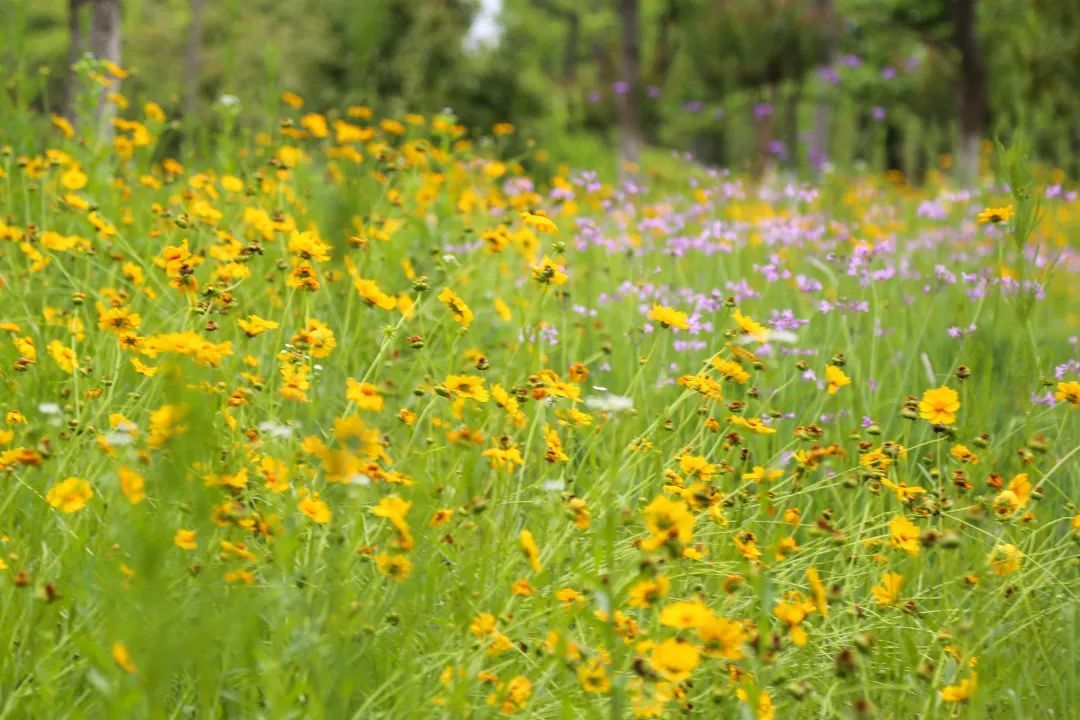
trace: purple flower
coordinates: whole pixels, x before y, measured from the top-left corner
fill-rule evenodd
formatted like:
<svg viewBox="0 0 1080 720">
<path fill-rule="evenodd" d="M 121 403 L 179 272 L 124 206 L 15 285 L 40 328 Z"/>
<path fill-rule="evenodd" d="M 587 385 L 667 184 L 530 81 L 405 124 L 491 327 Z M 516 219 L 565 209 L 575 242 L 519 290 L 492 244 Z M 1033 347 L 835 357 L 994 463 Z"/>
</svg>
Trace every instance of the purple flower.
<svg viewBox="0 0 1080 720">
<path fill-rule="evenodd" d="M 1068 373 L 1075 373 L 1080 374 L 1080 361 L 1074 359 L 1070 359 L 1064 363 L 1056 366 L 1055 369 L 1055 379 L 1062 380 Z"/>
<path fill-rule="evenodd" d="M 826 83 L 834 85 L 839 84 L 841 79 L 836 69 L 831 66 L 826 66 L 819 71 L 819 77 Z"/>
<path fill-rule="evenodd" d="M 620 95 L 624 95 L 628 93 L 630 89 L 630 83 L 624 80 L 617 80 L 612 85 L 612 89 L 615 93 Z"/>
<path fill-rule="evenodd" d="M 884 107 L 879 106 L 874 106 L 872 109 L 871 114 L 874 120 L 880 122 L 884 120 L 886 115 Z"/>
<path fill-rule="evenodd" d="M 763 120 L 769 117 L 773 114 L 773 106 L 768 103 L 756 103 L 753 109 L 753 113 L 755 120 Z"/>
<path fill-rule="evenodd" d="M 790 309 L 786 309 L 779 312 L 773 310 L 771 314 L 770 323 L 776 330 L 794 331 L 805 325 L 809 324 L 809 320 L 796 318 Z"/>
<path fill-rule="evenodd" d="M 1048 407 L 1053 407 L 1055 404 L 1054 394 L 1050 391 L 1046 391 L 1042 396 L 1035 392 L 1030 392 L 1030 399 L 1033 404 L 1040 405 L 1044 405 Z"/>
</svg>

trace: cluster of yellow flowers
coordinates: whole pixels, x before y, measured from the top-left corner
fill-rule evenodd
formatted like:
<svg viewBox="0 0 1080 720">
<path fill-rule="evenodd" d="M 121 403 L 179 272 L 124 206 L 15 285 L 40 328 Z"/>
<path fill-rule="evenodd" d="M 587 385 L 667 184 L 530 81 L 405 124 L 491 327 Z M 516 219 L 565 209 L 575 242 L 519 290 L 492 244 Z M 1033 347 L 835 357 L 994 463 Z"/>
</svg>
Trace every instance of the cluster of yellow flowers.
<svg viewBox="0 0 1080 720">
<path fill-rule="evenodd" d="M 676 200 L 629 190 L 550 164 L 503 123 L 479 146 L 450 115 L 381 118 L 362 105 L 326 114 L 306 112 L 300 95 L 281 96 L 286 122 L 212 168 L 162 156 L 166 111 L 148 102 L 137 117 L 115 120 L 109 161 L 94 156 L 84 130 L 55 117 L 49 150 L 19 157 L 0 172 L 5 197 L 41 195 L 0 218 L 0 294 L 4 399 L 0 469 L 11 490 L 0 511 L 5 570 L 26 586 L 40 546 L 59 556 L 60 582 L 81 571 L 82 543 L 134 584 L 137 548 L 160 551 L 172 587 L 211 575 L 231 591 L 277 597 L 281 587 L 317 587 L 331 629 L 363 617 L 358 643 L 392 626 L 401 653 L 420 653 L 423 677 L 396 701 L 406 708 L 414 695 L 454 716 L 552 714 L 601 697 L 638 718 L 740 712 L 763 720 L 794 715 L 815 685 L 864 708 L 875 684 L 910 690 L 904 675 L 921 676 L 933 689 L 927 708 L 970 702 L 978 694 L 976 661 L 990 650 L 977 636 L 954 637 L 965 613 L 988 619 L 1045 582 L 1061 594 L 1047 617 L 1079 586 L 1052 563 L 1076 557 L 1080 515 L 1061 478 L 1075 466 L 1080 383 L 1063 370 L 1040 408 L 1011 423 L 992 415 L 1001 404 L 957 366 L 945 376 L 922 359 L 932 386 L 924 390 L 912 346 L 886 358 L 888 313 L 901 312 L 902 289 L 873 309 L 873 325 L 859 324 L 860 301 L 891 290 L 877 279 L 841 286 L 836 277 L 888 259 L 907 228 L 896 219 L 928 195 L 857 183 L 841 198 L 866 240 L 826 221 L 808 255 L 828 257 L 837 271 L 792 251 L 818 215 L 698 172 Z M 791 310 L 774 311 L 749 285 L 702 277 L 680 242 L 707 237 L 711 253 L 731 254 L 734 236 L 748 259 L 725 261 L 725 271 L 773 274 L 771 303 L 818 313 L 808 336 Z M 137 677 L 153 649 L 133 633 L 104 644 L 120 672 Z M 1014 215 L 1011 206 L 979 212 L 966 241 L 981 249 Z M 808 302 L 815 267 L 838 284 Z M 44 529 L 37 545 L 28 542 L 25 516 Z M 859 674 L 879 662 L 884 681 Z"/>
</svg>

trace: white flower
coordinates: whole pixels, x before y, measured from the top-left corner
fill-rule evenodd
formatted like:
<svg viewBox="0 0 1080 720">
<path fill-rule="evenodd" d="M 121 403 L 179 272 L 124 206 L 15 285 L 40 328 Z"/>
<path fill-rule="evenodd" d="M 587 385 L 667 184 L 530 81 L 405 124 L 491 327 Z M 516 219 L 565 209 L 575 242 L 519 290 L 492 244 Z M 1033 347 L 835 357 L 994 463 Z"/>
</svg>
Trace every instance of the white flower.
<svg viewBox="0 0 1080 720">
<path fill-rule="evenodd" d="M 262 422 L 258 425 L 258 429 L 263 433 L 274 439 L 287 439 L 292 436 L 294 429 L 289 425 L 268 420 Z"/>
<path fill-rule="evenodd" d="M 632 410 L 634 406 L 632 398 L 609 393 L 601 396 L 592 396 L 585 399 L 585 405 L 591 409 L 612 413 L 622 412 Z"/>
</svg>

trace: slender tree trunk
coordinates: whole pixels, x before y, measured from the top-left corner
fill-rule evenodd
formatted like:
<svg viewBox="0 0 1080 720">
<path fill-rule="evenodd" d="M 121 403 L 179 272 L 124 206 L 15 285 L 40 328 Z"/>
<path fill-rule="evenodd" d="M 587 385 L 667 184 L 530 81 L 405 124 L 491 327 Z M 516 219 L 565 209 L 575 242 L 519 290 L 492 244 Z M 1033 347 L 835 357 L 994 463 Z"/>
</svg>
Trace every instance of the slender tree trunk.
<svg viewBox="0 0 1080 720">
<path fill-rule="evenodd" d="M 976 31 L 977 11 L 977 0 L 953 0 L 954 41 L 961 57 L 958 117 L 960 132 L 960 145 L 956 153 L 956 167 L 962 182 L 973 183 L 978 180 L 980 157 L 980 147 L 987 107 L 987 73 L 985 61 Z"/>
<path fill-rule="evenodd" d="M 80 10 L 84 4 L 84 0 L 69 0 L 68 5 L 69 46 L 68 51 L 68 72 L 66 80 L 64 103 L 61 114 L 70 122 L 75 123 L 75 106 L 79 88 L 79 80 L 73 68 L 78 61 L 83 51 L 83 37 Z"/>
<path fill-rule="evenodd" d="M 191 16 L 189 25 L 184 67 L 184 93 L 183 114 L 186 121 L 190 122 L 194 117 L 197 111 L 199 80 L 199 73 L 205 5 L 205 0 L 191 0 Z"/>
<path fill-rule="evenodd" d="M 121 23 L 120 0 L 91 0 L 90 50 L 96 59 L 109 60 L 119 65 L 121 58 Z M 99 93 L 95 118 L 98 124 L 100 137 L 107 139 L 112 138 L 112 121 L 115 114 L 115 107 L 107 99 L 104 87 Z M 119 79 L 114 79 L 113 91 L 118 91 Z"/>
<path fill-rule="evenodd" d="M 620 43 L 620 79 L 627 84 L 626 91 L 616 95 L 616 105 L 618 124 L 620 157 L 624 162 L 635 163 L 639 161 L 643 143 L 640 119 L 640 43 L 639 0 L 617 0 L 621 34 Z"/>
</svg>

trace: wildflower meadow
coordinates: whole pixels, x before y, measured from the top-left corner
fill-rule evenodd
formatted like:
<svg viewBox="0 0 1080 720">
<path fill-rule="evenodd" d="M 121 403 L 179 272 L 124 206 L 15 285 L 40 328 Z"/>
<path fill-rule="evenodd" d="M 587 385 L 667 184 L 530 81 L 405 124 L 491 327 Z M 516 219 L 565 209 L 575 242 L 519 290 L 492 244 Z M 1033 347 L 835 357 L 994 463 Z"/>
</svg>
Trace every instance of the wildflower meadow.
<svg viewBox="0 0 1080 720">
<path fill-rule="evenodd" d="M 197 150 L 170 151 L 176 123 L 157 102 L 110 96 L 111 117 L 18 114 L 8 94 L 0 146 L 0 664 L 0 718 L 1075 718 L 1080 674 L 1080 214 L 1075 183 L 1033 157 L 1022 137 L 982 145 L 980 179 L 965 186 L 935 167 L 917 184 L 898 174 L 838 170 L 807 178 L 717 170 L 656 149 L 618 174 L 555 158 L 508 122 L 468 129 L 452 113 L 404 114 L 370 106 L 316 107 L 297 89 L 277 97 L 261 126 L 230 126 L 229 101 Z M 128 74 L 120 64 L 86 61 L 87 81 L 105 87 Z"/>
</svg>

